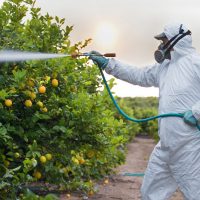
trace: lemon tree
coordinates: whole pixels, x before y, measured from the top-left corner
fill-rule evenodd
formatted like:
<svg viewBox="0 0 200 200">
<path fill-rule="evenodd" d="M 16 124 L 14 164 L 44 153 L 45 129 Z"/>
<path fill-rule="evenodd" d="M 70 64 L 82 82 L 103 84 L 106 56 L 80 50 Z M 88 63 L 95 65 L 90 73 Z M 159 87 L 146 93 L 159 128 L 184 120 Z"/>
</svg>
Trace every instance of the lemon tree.
<svg viewBox="0 0 200 200">
<path fill-rule="evenodd" d="M 6 63 L 1 63 L 0 72 L 0 181 L 0 194 L 3 199 L 16 199 L 18 195 L 23 194 L 27 189 L 30 182 L 39 182 L 41 181 L 56 184 L 59 190 L 76 190 L 88 192 L 93 190 L 94 183 L 90 179 L 98 179 L 110 173 L 113 168 L 124 161 L 124 149 L 125 145 L 130 138 L 127 136 L 128 130 L 122 119 L 115 114 L 112 103 L 102 85 L 102 81 L 99 76 L 99 72 L 96 66 L 91 66 L 87 58 L 82 58 L 76 59 L 69 57 L 63 58 L 37 61 Z M 89 39 L 71 46 L 69 35 L 74 27 L 66 25 L 65 20 L 58 17 L 53 17 L 48 14 L 42 15 L 39 8 L 35 7 L 35 0 L 5 0 L 0 9 L 0 49 L 14 49 L 26 51 L 40 52 L 63 53 L 69 54 L 82 51 L 84 47 L 88 45 Z M 110 87 L 114 83 L 110 82 Z M 133 126 L 131 130 L 135 130 Z"/>
</svg>

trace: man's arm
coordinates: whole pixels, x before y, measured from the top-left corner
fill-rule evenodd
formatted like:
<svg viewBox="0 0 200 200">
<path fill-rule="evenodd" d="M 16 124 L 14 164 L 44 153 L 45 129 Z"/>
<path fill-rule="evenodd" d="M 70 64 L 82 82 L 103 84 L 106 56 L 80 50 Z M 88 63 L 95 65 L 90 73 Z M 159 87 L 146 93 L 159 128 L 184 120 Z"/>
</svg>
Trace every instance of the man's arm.
<svg viewBox="0 0 200 200">
<path fill-rule="evenodd" d="M 141 86 L 146 87 L 152 87 L 150 86 L 158 87 L 159 85 L 159 79 L 158 75 L 159 73 L 159 69 L 160 65 L 158 64 L 153 65 L 151 66 L 140 68 L 136 67 L 121 63 L 121 62 L 113 58 L 114 59 L 110 59 L 106 68 L 105 67 L 105 71 L 109 74 L 110 74 L 119 79 L 123 80 L 132 84 Z"/>
</svg>

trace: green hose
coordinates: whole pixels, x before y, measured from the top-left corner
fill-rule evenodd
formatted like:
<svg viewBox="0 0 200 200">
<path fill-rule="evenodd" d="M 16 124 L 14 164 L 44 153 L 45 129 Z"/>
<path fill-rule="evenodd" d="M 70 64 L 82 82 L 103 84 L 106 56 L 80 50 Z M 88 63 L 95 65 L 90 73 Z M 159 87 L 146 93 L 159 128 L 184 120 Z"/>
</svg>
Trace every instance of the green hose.
<svg viewBox="0 0 200 200">
<path fill-rule="evenodd" d="M 126 176 L 130 176 L 139 177 L 143 177 L 144 175 L 144 173 L 131 173 L 127 172 L 121 175 Z"/>
<path fill-rule="evenodd" d="M 104 75 L 103 70 L 99 67 L 101 75 L 102 75 L 103 81 L 110 96 L 115 106 L 121 115 L 127 119 L 127 120 L 139 123 L 142 122 L 147 122 L 147 121 L 159 118 L 168 117 L 176 117 L 183 118 L 184 116 L 184 114 L 182 113 L 171 113 L 161 114 L 156 116 L 148 117 L 150 118 L 138 119 L 132 118 L 130 117 L 122 110 L 121 109 L 117 103 L 111 92 Z M 199 130 L 200 130 L 200 125 L 198 124 L 196 125 Z"/>
</svg>

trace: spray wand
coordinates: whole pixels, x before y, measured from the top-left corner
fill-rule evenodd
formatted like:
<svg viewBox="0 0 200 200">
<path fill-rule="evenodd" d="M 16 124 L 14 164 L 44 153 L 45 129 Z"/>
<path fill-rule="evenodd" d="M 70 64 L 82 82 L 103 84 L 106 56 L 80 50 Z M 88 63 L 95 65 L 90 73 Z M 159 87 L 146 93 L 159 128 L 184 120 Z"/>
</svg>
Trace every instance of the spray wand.
<svg viewBox="0 0 200 200">
<path fill-rule="evenodd" d="M 78 54 L 76 53 L 72 53 L 71 56 L 72 58 L 81 57 L 79 56 L 84 56 L 88 57 L 92 55 L 94 55 L 93 54 L 87 53 Z M 111 57 L 116 57 L 116 54 L 114 53 L 107 53 L 103 54 L 99 54 L 99 55 L 94 54 L 96 57 L 97 56 Z"/>
</svg>

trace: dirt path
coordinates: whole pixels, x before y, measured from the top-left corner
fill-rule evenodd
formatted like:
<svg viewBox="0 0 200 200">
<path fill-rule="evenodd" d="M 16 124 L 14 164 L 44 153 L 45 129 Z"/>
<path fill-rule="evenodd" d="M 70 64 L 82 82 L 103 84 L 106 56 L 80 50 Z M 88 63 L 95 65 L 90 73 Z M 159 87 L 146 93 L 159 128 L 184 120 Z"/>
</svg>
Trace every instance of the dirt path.
<svg viewBox="0 0 200 200">
<path fill-rule="evenodd" d="M 84 199 L 91 200 L 141 200 L 140 189 L 142 182 L 143 177 L 136 177 L 124 176 L 120 175 L 126 172 L 131 172 L 129 173 L 138 172 L 144 172 L 150 155 L 155 145 L 155 144 L 152 139 L 142 138 L 135 138 L 133 142 L 128 145 L 128 153 L 126 159 L 126 163 L 116 169 L 117 173 L 117 174 L 111 177 L 109 177 L 109 183 L 105 185 L 98 185 L 98 189 L 99 189 L 98 193 L 90 197 L 70 197 L 71 200 L 80 200 Z M 183 198 L 180 192 L 176 192 L 172 198 L 169 200 L 183 200 Z M 64 194 L 61 198 L 61 200 L 65 200 L 69 199 Z"/>
</svg>

